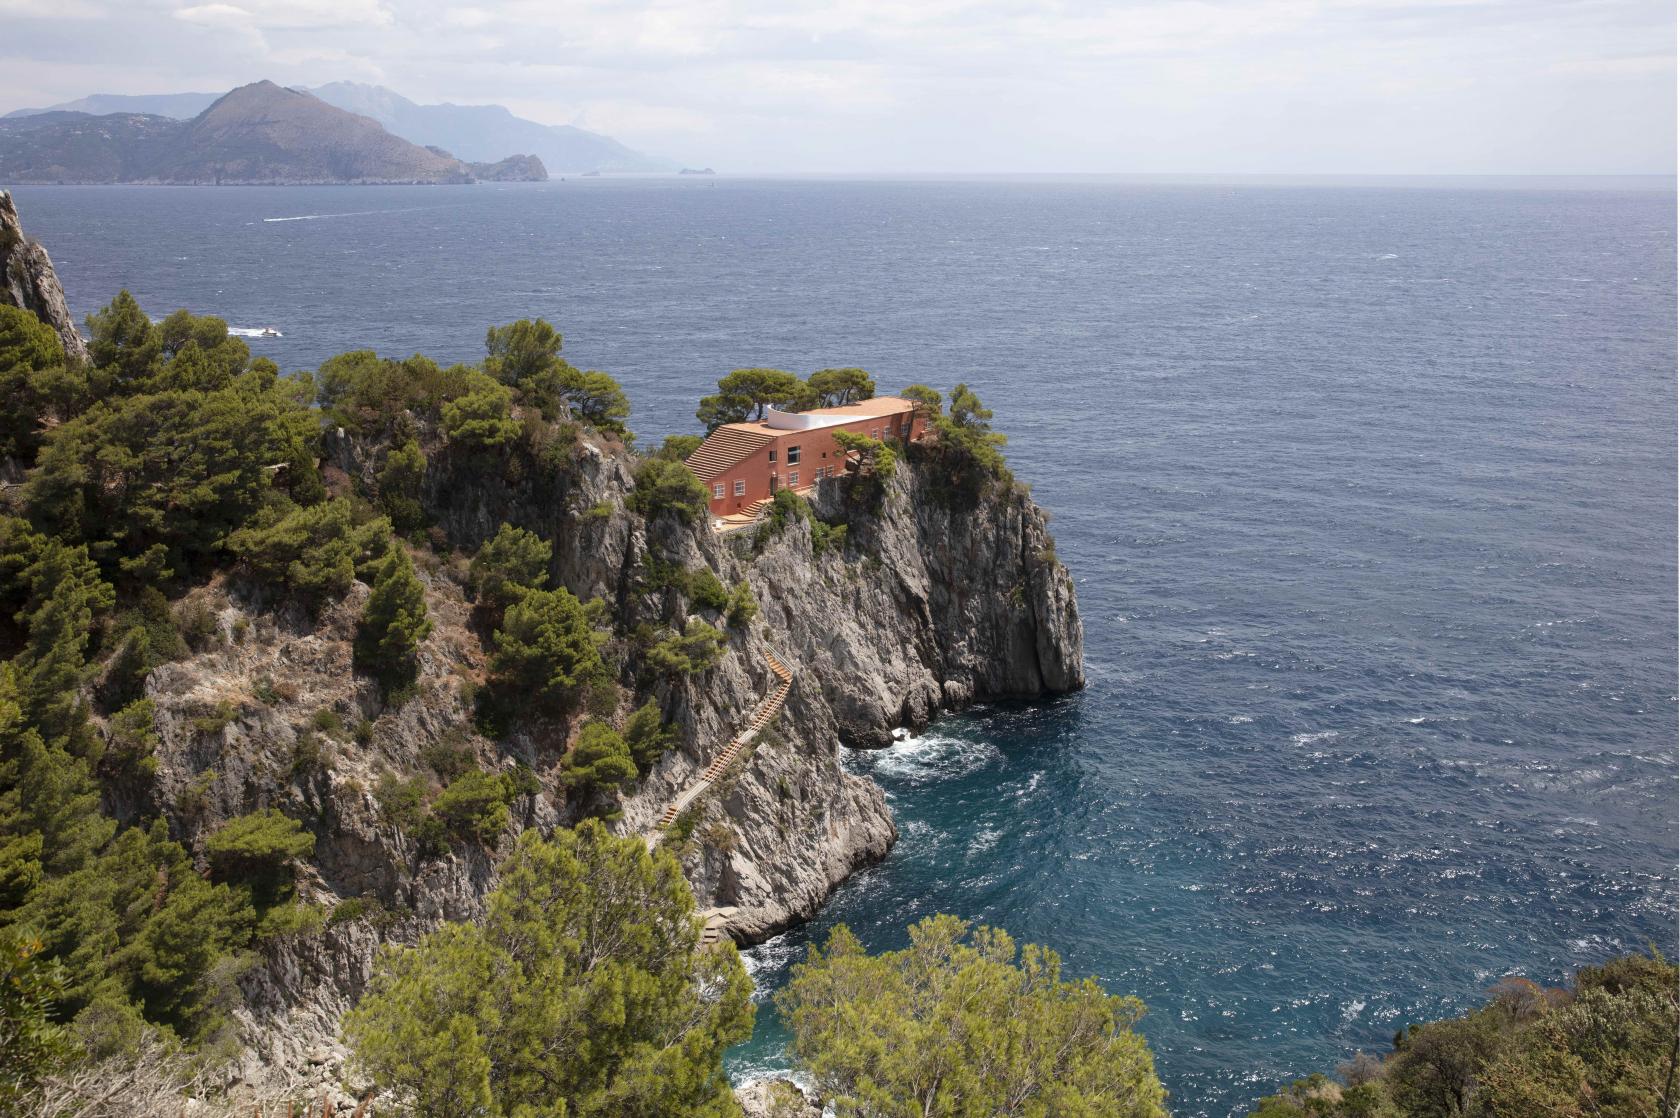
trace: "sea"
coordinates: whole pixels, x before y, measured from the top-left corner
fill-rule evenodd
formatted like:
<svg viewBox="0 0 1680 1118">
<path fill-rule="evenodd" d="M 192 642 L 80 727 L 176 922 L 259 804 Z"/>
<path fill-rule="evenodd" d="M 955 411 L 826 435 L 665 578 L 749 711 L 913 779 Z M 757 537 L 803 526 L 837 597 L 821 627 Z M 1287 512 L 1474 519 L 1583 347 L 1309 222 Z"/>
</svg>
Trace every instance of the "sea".
<svg viewBox="0 0 1680 1118">
<path fill-rule="evenodd" d="M 903 945 L 911 921 L 948 912 L 1057 949 L 1067 971 L 1148 1003 L 1143 1025 L 1178 1117 L 1242 1115 L 1261 1094 L 1363 1051 L 1385 1052 L 1397 1028 L 1472 1008 L 1506 974 L 1559 983 L 1583 963 L 1676 943 L 1676 195 L 1671 179 L 745 179 L 719 175 L 440 188 L 18 188 L 25 227 L 47 244 L 78 317 L 127 288 L 156 316 L 183 306 L 256 334 L 248 344 L 292 371 L 353 348 L 474 361 L 489 325 L 540 314 L 560 327 L 571 362 L 612 373 L 630 392 L 642 441 L 695 430 L 694 402 L 731 368 L 864 366 L 884 389 L 967 382 L 995 412 L 1014 470 L 1051 514 L 1059 555 L 1075 578 L 1085 630 L 1088 688 L 1046 703 L 979 707 L 881 752 L 846 754 L 845 764 L 885 787 L 903 837 L 887 860 L 847 881 L 814 922 L 744 953 L 764 997 L 812 942 L 843 921 L 876 950 Z M 766 997 L 753 1039 L 730 1057 L 738 1077 L 788 1068 L 787 1040 Z"/>
</svg>

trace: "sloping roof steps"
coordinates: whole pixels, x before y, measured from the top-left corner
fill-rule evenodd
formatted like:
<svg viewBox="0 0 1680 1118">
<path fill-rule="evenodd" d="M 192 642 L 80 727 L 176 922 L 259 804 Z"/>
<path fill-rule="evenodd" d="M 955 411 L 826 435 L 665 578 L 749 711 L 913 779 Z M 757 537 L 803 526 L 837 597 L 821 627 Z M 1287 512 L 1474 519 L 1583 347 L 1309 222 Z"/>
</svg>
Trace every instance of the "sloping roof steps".
<svg viewBox="0 0 1680 1118">
<path fill-rule="evenodd" d="M 714 430 L 700 447 L 687 460 L 687 464 L 701 481 L 709 481 L 773 440 L 773 433 L 726 426 Z"/>
</svg>

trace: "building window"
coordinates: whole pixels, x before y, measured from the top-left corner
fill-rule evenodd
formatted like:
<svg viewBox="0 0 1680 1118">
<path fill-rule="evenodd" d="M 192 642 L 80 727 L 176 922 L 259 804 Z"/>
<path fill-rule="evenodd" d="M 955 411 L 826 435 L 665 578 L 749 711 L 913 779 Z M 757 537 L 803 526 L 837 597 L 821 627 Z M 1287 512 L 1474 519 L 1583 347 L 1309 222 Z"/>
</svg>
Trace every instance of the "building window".
<svg viewBox="0 0 1680 1118">
<path fill-rule="evenodd" d="M 724 484 L 720 482 L 713 484 L 713 495 L 714 499 L 720 499 L 724 497 Z"/>
<path fill-rule="evenodd" d="M 733 494 L 737 497 L 745 496 L 746 487 L 746 483 L 744 479 L 736 479 L 733 484 Z"/>
<path fill-rule="evenodd" d="M 787 455 L 786 464 L 790 466 L 799 465 L 801 458 L 801 448 L 796 445 L 787 447 Z"/>
<path fill-rule="evenodd" d="M 880 428 L 871 428 L 870 437 L 878 440 L 880 436 Z"/>
<path fill-rule="evenodd" d="M 788 484 L 790 488 L 797 488 L 799 483 L 799 471 L 791 471 L 788 475 Z"/>
<path fill-rule="evenodd" d="M 772 447 L 768 452 L 768 462 L 771 464 L 775 464 L 777 460 L 776 450 Z"/>
</svg>

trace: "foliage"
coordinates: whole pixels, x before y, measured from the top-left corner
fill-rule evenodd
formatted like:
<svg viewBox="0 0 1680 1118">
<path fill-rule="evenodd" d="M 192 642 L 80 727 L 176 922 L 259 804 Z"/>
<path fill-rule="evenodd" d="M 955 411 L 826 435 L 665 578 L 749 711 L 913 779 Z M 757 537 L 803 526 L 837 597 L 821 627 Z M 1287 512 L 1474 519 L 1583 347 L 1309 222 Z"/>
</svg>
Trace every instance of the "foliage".
<svg viewBox="0 0 1680 1118">
<path fill-rule="evenodd" d="M 716 664 L 727 641 L 724 633 L 701 620 L 690 620 L 682 633 L 674 633 L 650 647 L 646 654 L 646 664 L 655 673 L 674 676 L 699 673 L 708 670 Z"/>
<path fill-rule="evenodd" d="M 943 398 L 941 393 L 926 385 L 914 384 L 901 391 L 899 395 L 915 404 L 915 414 L 929 424 L 942 415 Z"/>
<path fill-rule="evenodd" d="M 625 739 L 605 723 L 591 721 L 585 723 L 565 762 L 561 777 L 568 788 L 576 791 L 586 798 L 598 800 L 602 795 L 630 785 L 638 777 L 638 768 Z M 609 816 L 617 813 L 605 812 Z"/>
<path fill-rule="evenodd" d="M 718 382 L 718 394 L 703 397 L 696 415 L 709 431 L 726 423 L 763 418 L 767 407 L 775 404 L 795 405 L 811 400 L 811 390 L 794 373 L 768 368 L 736 369 Z"/>
<path fill-rule="evenodd" d="M 9 1113 L 37 1091 L 42 1078 L 66 1062 L 72 1051 L 68 1030 L 53 1020 L 54 1005 L 62 996 L 67 979 L 63 965 L 44 957 L 44 942 L 28 929 L 0 928 L 0 1112 Z"/>
<path fill-rule="evenodd" d="M 417 1118 L 564 1114 L 569 1118 L 631 1118 L 655 1113 L 710 1118 L 737 1113 L 721 1061 L 724 1050 L 751 1033 L 750 982 L 731 946 L 702 951 L 691 896 L 671 855 L 650 853 L 640 837 L 613 838 L 598 822 L 586 821 L 573 831 L 557 831 L 547 840 L 527 831 L 506 864 L 482 925 L 447 924 L 412 949 L 386 948 L 361 1003 L 345 1020 L 344 1031 L 364 1072 L 398 1093 Z"/>
<path fill-rule="evenodd" d="M 704 442 L 703 436 L 678 434 L 666 436 L 658 450 L 654 452 L 654 457 L 676 462 L 685 462 Z"/>
<path fill-rule="evenodd" d="M 736 583 L 730 593 L 725 608 L 726 623 L 732 628 L 746 629 L 757 616 L 759 607 L 748 583 L 743 580 Z"/>
<path fill-rule="evenodd" d="M 403 361 L 381 359 L 373 351 L 361 350 L 338 355 L 324 362 L 315 373 L 317 397 L 329 423 L 363 435 L 407 435 L 413 424 L 412 412 L 426 418 L 437 418 L 444 404 L 468 392 L 471 369 L 461 364 L 444 369 L 420 354 Z"/>
<path fill-rule="evenodd" d="M 650 519 L 666 511 L 673 513 L 685 522 L 693 522 L 704 517 L 709 507 L 709 491 L 686 464 L 656 457 L 645 459 L 636 467 L 633 490 L 626 502 L 631 509 Z"/>
<path fill-rule="evenodd" d="M 278 587 L 315 611 L 342 597 L 353 583 L 358 569 L 385 553 L 390 546 L 388 522 L 378 518 L 356 525 L 349 500 L 335 499 L 317 505 L 297 507 L 282 513 L 277 509 L 229 535 L 227 549 L 242 559 L 252 580 L 261 585 Z"/>
<path fill-rule="evenodd" d="M 23 493 L 33 524 L 69 544 L 83 544 L 107 570 L 115 571 L 123 556 L 140 556 L 154 576 L 167 567 L 181 573 L 211 563 L 226 539 L 258 511 L 276 502 L 312 503 L 323 495 L 314 460 L 318 425 L 291 382 L 281 381 L 271 361 L 251 361 L 242 341 L 227 336 L 221 320 L 172 318 L 186 338 L 173 351 L 156 338 L 134 351 L 131 339 L 105 344 L 96 335 L 94 351 L 110 354 L 115 364 L 103 367 L 114 389 L 98 395 L 87 408 L 48 432 Z"/>
<path fill-rule="evenodd" d="M 589 614 L 577 598 L 564 588 L 545 591 L 533 590 L 522 595 L 505 613 L 501 627 L 494 634 L 495 651 L 490 664 L 491 681 L 506 695 L 517 696 L 520 703 L 533 703 L 551 713 L 560 713 L 571 708 L 582 689 L 605 674 L 598 641 Z"/>
<path fill-rule="evenodd" d="M 635 710 L 626 723 L 623 736 L 637 771 L 644 776 L 676 743 L 675 729 L 664 722 L 657 703 L 651 700 Z"/>
<path fill-rule="evenodd" d="M 1631 955 L 1579 971 L 1571 988 L 1550 990 L 1523 979 L 1509 979 L 1496 986 L 1487 1006 L 1461 1017 L 1411 1027 L 1397 1034 L 1393 1053 L 1381 1062 L 1362 1054 L 1340 1068 L 1337 1080 L 1318 1073 L 1258 1102 L 1255 1118 L 1522 1118 L 1540 1114 L 1565 1118 L 1627 1118 L 1670 1113 L 1679 1100 L 1680 970 L 1658 956 Z"/>
<path fill-rule="evenodd" d="M 755 550 L 760 551 L 789 524 L 804 522 L 810 526 L 813 556 L 819 556 L 830 550 L 843 550 L 848 528 L 843 524 L 830 524 L 817 518 L 813 513 L 809 502 L 791 490 L 783 489 L 776 492 L 764 521 L 755 529 L 753 540 Z"/>
<path fill-rule="evenodd" d="M 857 454 L 860 473 L 872 477 L 877 483 L 885 485 L 896 473 L 897 453 L 883 441 L 847 431 L 837 431 L 834 435 L 836 442 L 847 455 Z"/>
<path fill-rule="evenodd" d="M 476 450 L 497 448 L 516 438 L 520 432 L 520 426 L 510 414 L 512 398 L 507 389 L 490 377 L 480 372 L 472 371 L 467 374 L 465 392 L 442 406 L 442 429 L 452 444 Z"/>
<path fill-rule="evenodd" d="M 433 625 L 427 614 L 424 591 L 405 550 L 393 546 L 380 568 L 359 624 L 354 647 L 355 665 L 375 677 L 389 696 L 402 696 L 414 683 L 418 674 L 417 652 L 420 644 L 432 631 Z"/>
<path fill-rule="evenodd" d="M 603 429 L 622 433 L 631 408 L 627 397 L 613 377 L 599 371 L 580 371 L 559 357 L 563 342 L 562 336 L 545 320 L 538 318 L 490 328 L 487 334 L 485 372 L 504 384 L 517 388 L 523 402 L 538 409 L 545 418 L 553 420 L 567 408 L 579 421 Z"/>
<path fill-rule="evenodd" d="M 835 928 L 821 948 L 813 946 L 775 1001 L 792 1035 L 795 1054 L 840 1116 L 880 1118 L 1014 1114 L 1046 1118 L 1066 1116 L 1165 1118 L 1164 1095 L 1144 1039 L 1133 1030 L 1144 1009 L 1136 998 L 1110 996 L 1093 980 L 1063 981 L 1057 954 L 1034 944 L 1020 950 L 1006 933 L 942 915 L 912 925 L 909 948 L 870 956 L 844 924 Z"/>
<path fill-rule="evenodd" d="M 546 581 L 553 547 L 534 533 L 504 523 L 496 535 L 482 545 L 470 564 L 467 585 L 478 601 L 497 618 L 527 589 L 540 589 Z"/>
<path fill-rule="evenodd" d="M 315 836 L 304 829 L 302 824 L 271 807 L 227 821 L 206 839 L 205 850 L 214 875 L 230 884 L 250 884 L 259 902 L 267 906 L 290 893 L 290 863 L 310 857 L 315 847 Z"/>
<path fill-rule="evenodd" d="M 0 304 L 0 396 L 7 404 L 0 412 L 0 457 L 32 463 L 41 438 L 43 421 L 67 418 L 52 398 L 51 383 L 63 379 L 65 356 L 56 333 L 28 310 Z"/>
<path fill-rule="evenodd" d="M 390 449 L 377 476 L 379 501 L 396 531 L 407 534 L 425 527 L 426 517 L 420 498 L 427 460 L 418 443 L 411 439 Z"/>
<path fill-rule="evenodd" d="M 452 780 L 434 802 L 432 809 L 451 831 L 463 837 L 490 844 L 507 828 L 510 820 L 509 806 L 513 790 L 506 777 L 475 768 Z"/>
<path fill-rule="evenodd" d="M 832 368 L 820 370 L 812 374 L 808 382 L 810 390 L 818 397 L 819 405 L 827 407 L 842 406 L 870 399 L 876 394 L 875 382 L 865 370 L 858 368 Z"/>
</svg>

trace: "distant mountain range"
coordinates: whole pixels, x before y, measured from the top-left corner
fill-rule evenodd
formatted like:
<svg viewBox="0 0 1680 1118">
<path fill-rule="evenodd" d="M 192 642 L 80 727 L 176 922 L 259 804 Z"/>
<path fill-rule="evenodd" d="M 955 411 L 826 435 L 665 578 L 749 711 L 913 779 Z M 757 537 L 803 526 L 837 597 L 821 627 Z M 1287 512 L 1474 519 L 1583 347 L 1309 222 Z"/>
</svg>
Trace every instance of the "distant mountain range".
<svg viewBox="0 0 1680 1118">
<path fill-rule="evenodd" d="M 94 115 L 83 111 L 55 110 L 0 118 L 0 183 L 206 183 L 229 184 L 402 183 L 462 183 L 484 180 L 543 180 L 548 176 L 540 159 L 527 153 L 491 163 L 466 163 L 441 148 L 423 147 L 388 132 L 377 121 L 336 107 L 312 95 L 264 81 L 241 87 L 216 99 L 190 120 L 130 111 Z"/>
<path fill-rule="evenodd" d="M 648 171 L 675 171 L 679 164 L 639 153 L 611 138 L 571 126 L 551 126 L 520 118 L 500 105 L 420 105 L 384 87 L 350 82 L 336 82 L 305 90 L 329 105 L 373 119 L 395 136 L 423 146 L 441 148 L 464 160 L 490 162 L 516 152 L 534 155 L 553 173 Z M 184 120 L 196 117 L 222 96 L 214 93 L 181 93 L 154 95 L 98 94 L 42 109 L 21 109 L 0 118 L 0 128 L 5 121 L 60 111 L 94 114 L 140 114 Z"/>
</svg>

